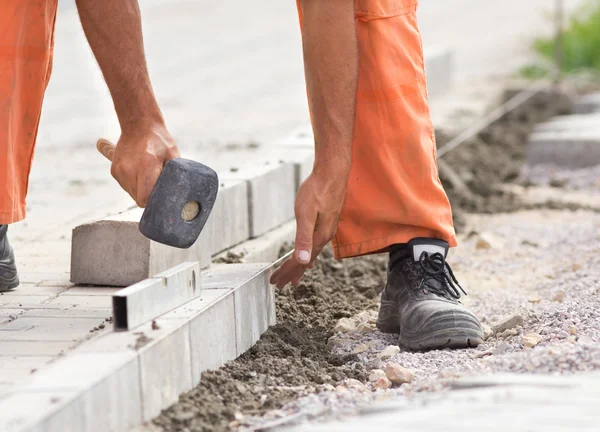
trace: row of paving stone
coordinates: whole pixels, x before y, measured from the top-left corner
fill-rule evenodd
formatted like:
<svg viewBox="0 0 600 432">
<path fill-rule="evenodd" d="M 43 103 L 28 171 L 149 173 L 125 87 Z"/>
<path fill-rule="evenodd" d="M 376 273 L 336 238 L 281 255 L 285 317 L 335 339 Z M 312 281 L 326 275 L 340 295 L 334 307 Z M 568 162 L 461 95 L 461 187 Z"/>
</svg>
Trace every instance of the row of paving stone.
<svg viewBox="0 0 600 432">
<path fill-rule="evenodd" d="M 574 114 L 556 117 L 537 126 L 530 138 L 527 150 L 527 161 L 529 165 L 539 165 L 543 164 L 558 166 L 568 169 L 578 169 L 592 167 L 600 164 L 600 92 L 585 95 L 578 98 L 574 104 Z"/>
</svg>

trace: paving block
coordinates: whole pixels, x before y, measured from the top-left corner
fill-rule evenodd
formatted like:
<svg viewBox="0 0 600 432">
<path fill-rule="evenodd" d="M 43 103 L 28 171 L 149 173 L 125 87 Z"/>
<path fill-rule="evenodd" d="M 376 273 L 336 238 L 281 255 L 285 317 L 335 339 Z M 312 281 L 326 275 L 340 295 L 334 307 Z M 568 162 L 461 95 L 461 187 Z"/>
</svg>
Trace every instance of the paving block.
<svg viewBox="0 0 600 432">
<path fill-rule="evenodd" d="M 222 295 L 211 305 L 191 319 L 190 324 L 192 371 L 193 386 L 200 382 L 201 373 L 207 370 L 217 369 L 229 361 L 234 360 L 238 355 L 236 344 L 236 326 L 234 302 L 234 297 L 231 292 L 227 295 Z M 209 290 L 213 292 L 218 292 L 223 290 Z"/>
<path fill-rule="evenodd" d="M 71 281 L 78 284 L 87 284 L 109 286 L 128 286 L 159 273 L 183 262 L 199 261 L 202 267 L 210 266 L 210 254 L 198 240 L 190 249 L 173 248 L 149 240 L 139 232 L 138 225 L 143 209 L 135 209 L 108 218 L 78 226 L 73 231 L 71 257 Z"/>
<path fill-rule="evenodd" d="M 221 174 L 222 178 L 228 180 L 245 180 L 248 185 L 250 237 L 255 238 L 282 224 L 294 218 L 294 205 L 296 185 L 296 173 L 294 164 L 275 161 L 267 164 L 250 167 L 234 172 Z"/>
<path fill-rule="evenodd" d="M 249 240 L 215 257 L 216 261 L 222 260 L 227 261 L 228 255 L 239 257 L 242 262 L 247 263 L 266 263 L 276 261 L 280 256 L 282 249 L 285 245 L 292 245 L 295 239 L 296 227 L 295 220 L 286 223 L 280 227 L 276 228 L 257 238 Z"/>
<path fill-rule="evenodd" d="M 114 352 L 112 353 L 77 353 L 71 354 L 57 361 L 34 375 L 30 383 L 19 387 L 18 391 L 24 393 L 73 391 L 77 394 L 84 413 L 85 431 L 120 430 L 124 431 L 141 423 L 142 419 L 140 375 L 139 365 L 137 356 L 132 352 Z"/>
<path fill-rule="evenodd" d="M 90 334 L 90 330 L 104 322 L 103 318 L 67 318 L 31 317 L 24 315 L 15 320 L 0 326 L 0 343 L 7 341 L 76 341 Z"/>
<path fill-rule="evenodd" d="M 55 356 L 69 349 L 73 345 L 73 341 L 46 341 L 42 343 L 33 344 L 28 341 L 3 340 L 0 344 L 0 356 Z"/>
<path fill-rule="evenodd" d="M 596 112 L 600 112 L 600 92 L 596 92 L 581 96 L 575 100 L 573 108 L 575 114 L 587 114 Z"/>
<path fill-rule="evenodd" d="M 59 296 L 51 300 L 43 305 L 66 308 L 71 308 L 75 307 L 84 308 L 108 308 L 112 306 L 112 300 L 110 296 L 98 296 L 76 295 L 59 295 Z"/>
<path fill-rule="evenodd" d="M 269 265 L 265 263 L 255 263 L 251 264 L 223 264 L 215 265 L 203 273 L 204 289 L 208 290 L 217 289 L 227 289 L 232 291 L 251 279 L 257 274 L 265 270 Z"/>
<path fill-rule="evenodd" d="M 76 348 L 73 352 L 80 353 L 132 353 L 139 358 L 141 391 L 143 411 L 143 421 L 150 420 L 159 414 L 164 409 L 176 402 L 180 394 L 190 390 L 192 386 L 192 369 L 191 364 L 189 319 L 168 319 L 158 318 L 154 323 L 148 323 L 141 326 L 134 331 L 111 333 L 101 336 Z"/>
<path fill-rule="evenodd" d="M 7 292 L 0 296 L 0 306 L 2 309 L 17 308 L 35 307 L 39 307 L 45 302 L 53 297 L 52 295 L 25 295 L 19 294 L 16 290 L 15 292 L 8 294 Z"/>
<path fill-rule="evenodd" d="M 199 263 L 183 263 L 157 275 L 153 278 L 147 279 L 131 286 L 123 289 L 114 294 L 112 298 L 114 323 L 114 327 L 117 331 L 133 329 L 192 300 L 201 294 L 201 273 Z"/>
<path fill-rule="evenodd" d="M 269 326 L 274 325 L 276 320 L 274 290 L 269 281 L 271 273 L 271 268 L 269 267 L 263 271 L 255 275 L 254 277 L 235 289 L 234 294 L 238 356 L 244 353 L 256 343 Z"/>
<path fill-rule="evenodd" d="M 83 404 L 81 400 L 77 398 L 75 391 L 48 391 L 50 392 L 14 393 L 9 395 L 0 401 L 0 429 L 4 432 L 19 432 L 23 431 L 42 432 L 77 432 L 86 431 Z"/>
<path fill-rule="evenodd" d="M 246 181 L 240 180 L 221 180 L 219 191 L 213 209 L 201 234 L 198 241 L 209 253 L 211 256 L 240 243 L 246 240 L 250 237 L 248 213 L 248 186 Z"/>
<path fill-rule="evenodd" d="M 452 74 L 454 55 L 453 51 L 445 47 L 436 47 L 425 50 L 424 55 L 425 70 L 427 81 L 427 86 L 429 97 L 436 97 L 441 95 L 447 91 L 451 86 L 452 82 Z"/>
<path fill-rule="evenodd" d="M 527 163 L 531 165 L 542 164 L 552 164 L 561 167 L 575 169 L 595 166 L 600 164 L 600 129 L 596 131 L 556 132 L 541 132 L 533 133 L 530 137 L 526 152 Z"/>
<path fill-rule="evenodd" d="M 600 114 L 585 114 L 583 115 L 575 115 L 557 116 L 545 122 L 537 124 L 533 132 L 567 132 L 592 131 L 600 131 Z"/>
<path fill-rule="evenodd" d="M 143 421 L 148 421 L 159 415 L 161 411 L 176 402 L 181 394 L 193 389 L 190 343 L 190 328 L 188 323 L 184 325 L 179 326 L 166 337 L 162 339 L 147 349 L 142 351 L 139 358 L 142 394 L 144 395 L 143 404 Z M 160 326 L 168 326 L 168 320 L 161 320 Z"/>
<path fill-rule="evenodd" d="M 65 318 L 96 318 L 105 319 L 112 317 L 112 307 L 98 308 L 88 308 L 76 306 L 77 307 L 59 308 L 33 308 L 25 310 L 25 315 L 28 317 L 42 317 Z M 10 309 L 10 311 L 15 311 L 18 309 Z"/>
</svg>

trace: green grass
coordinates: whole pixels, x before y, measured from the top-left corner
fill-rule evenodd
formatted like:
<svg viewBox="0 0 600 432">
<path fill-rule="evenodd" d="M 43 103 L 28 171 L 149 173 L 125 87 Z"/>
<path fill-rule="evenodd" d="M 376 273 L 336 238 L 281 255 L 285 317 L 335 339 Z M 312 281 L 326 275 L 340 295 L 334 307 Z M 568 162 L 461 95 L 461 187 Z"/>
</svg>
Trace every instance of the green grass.
<svg viewBox="0 0 600 432">
<path fill-rule="evenodd" d="M 590 0 L 584 7 L 568 19 L 563 36 L 562 72 L 567 74 L 583 70 L 591 70 L 600 71 L 600 0 Z M 541 78 L 548 75 L 551 69 L 550 65 L 554 62 L 555 39 L 551 38 L 537 38 L 533 45 L 534 50 L 540 55 L 545 62 L 527 65 L 520 70 L 521 75 L 527 78 L 534 79 Z"/>
</svg>

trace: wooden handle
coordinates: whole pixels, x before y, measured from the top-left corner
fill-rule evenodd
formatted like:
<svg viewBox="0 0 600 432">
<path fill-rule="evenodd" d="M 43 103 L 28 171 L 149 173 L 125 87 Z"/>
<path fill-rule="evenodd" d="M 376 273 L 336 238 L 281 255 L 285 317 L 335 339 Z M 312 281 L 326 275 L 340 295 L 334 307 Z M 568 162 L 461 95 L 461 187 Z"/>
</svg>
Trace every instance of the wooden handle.
<svg viewBox="0 0 600 432">
<path fill-rule="evenodd" d="M 106 158 L 110 161 L 112 161 L 116 146 L 107 140 L 106 140 L 102 138 L 97 141 L 97 145 L 96 146 L 98 151 Z"/>
</svg>

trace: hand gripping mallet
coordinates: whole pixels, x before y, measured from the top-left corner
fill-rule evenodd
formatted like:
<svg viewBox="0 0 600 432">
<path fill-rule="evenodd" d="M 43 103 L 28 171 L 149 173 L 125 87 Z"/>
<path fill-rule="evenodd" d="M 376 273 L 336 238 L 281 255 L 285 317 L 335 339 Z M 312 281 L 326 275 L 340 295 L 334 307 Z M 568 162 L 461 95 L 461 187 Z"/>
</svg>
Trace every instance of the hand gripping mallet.
<svg viewBox="0 0 600 432">
<path fill-rule="evenodd" d="M 171 159 L 166 163 L 150 195 L 139 225 L 140 232 L 148 238 L 163 244 L 180 248 L 188 248 L 193 245 L 199 236 L 208 218 L 216 200 L 219 185 L 217 173 L 210 168 L 198 162 L 181 158 Z M 116 146 L 103 138 L 97 141 L 97 150 L 108 159 L 112 161 Z"/>
</svg>

